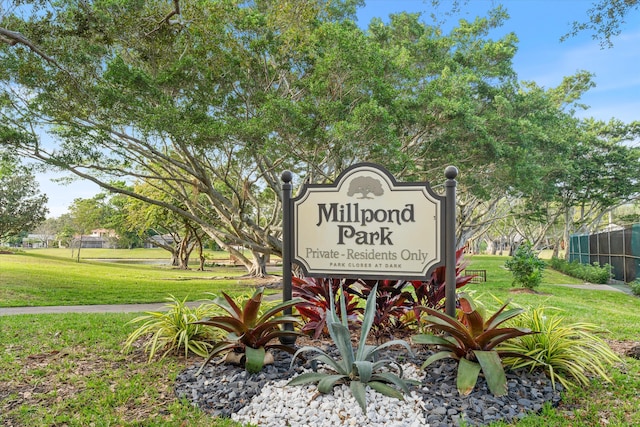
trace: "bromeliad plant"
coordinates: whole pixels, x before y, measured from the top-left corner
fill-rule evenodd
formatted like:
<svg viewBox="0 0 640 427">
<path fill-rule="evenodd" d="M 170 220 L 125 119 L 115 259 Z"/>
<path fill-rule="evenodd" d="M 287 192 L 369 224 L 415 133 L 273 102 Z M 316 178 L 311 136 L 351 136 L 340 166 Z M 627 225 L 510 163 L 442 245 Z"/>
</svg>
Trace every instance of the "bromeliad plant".
<svg viewBox="0 0 640 427">
<path fill-rule="evenodd" d="M 408 325 L 404 323 L 405 314 L 414 308 L 415 304 L 414 299 L 412 294 L 406 290 L 408 287 L 408 282 L 401 280 L 398 281 L 386 280 L 377 281 L 365 280 L 362 282 L 363 286 L 361 291 L 354 289 L 351 291 L 363 299 L 368 299 L 370 295 L 375 295 L 375 313 L 372 326 L 372 332 L 377 342 L 379 342 L 382 336 L 386 336 L 393 335 L 394 331 L 406 329 Z"/>
<path fill-rule="evenodd" d="M 563 317 L 556 313 L 546 315 L 545 308 L 540 307 L 527 310 L 519 319 L 513 319 L 513 324 L 518 327 L 527 327 L 540 332 L 534 335 L 522 336 L 504 343 L 499 348 L 503 351 L 523 354 L 528 357 L 506 357 L 504 362 L 514 368 L 543 369 L 551 380 L 554 387 L 556 382 L 560 382 L 567 389 L 577 386 L 585 386 L 589 384 L 590 377 L 597 376 L 611 383 L 611 380 L 607 373 L 607 367 L 622 361 L 596 333 L 602 330 L 596 325 L 582 322 L 576 323 L 566 323 Z"/>
<path fill-rule="evenodd" d="M 460 309 L 460 320 L 451 317 L 439 311 L 426 307 L 422 308 L 427 314 L 425 321 L 430 329 L 444 333 L 446 335 L 424 334 L 416 335 L 413 339 L 414 343 L 436 345 L 442 349 L 431 356 L 423 363 L 422 368 L 425 368 L 435 361 L 447 358 L 458 359 L 457 388 L 461 395 L 468 395 L 476 385 L 479 374 L 483 372 L 490 390 L 494 395 L 499 396 L 506 394 L 507 390 L 507 382 L 501 358 L 508 356 L 523 357 L 522 353 L 514 351 L 506 351 L 499 349 L 499 345 L 509 339 L 535 333 L 529 329 L 508 327 L 499 327 L 505 322 L 517 316 L 523 312 L 523 308 L 515 308 L 505 311 L 508 304 L 504 304 L 495 314 L 485 321 L 472 300 L 468 295 L 461 293 L 459 297 Z"/>
<path fill-rule="evenodd" d="M 259 372 L 263 368 L 269 349 L 273 348 L 294 353 L 294 348 L 288 345 L 271 342 L 277 339 L 295 337 L 302 335 L 298 332 L 281 329 L 282 325 L 298 323 L 299 319 L 294 316 L 280 314 L 286 309 L 290 308 L 303 301 L 299 299 L 294 299 L 280 303 L 260 314 L 260 309 L 265 288 L 261 287 L 254 292 L 252 297 L 247 299 L 241 307 L 233 299 L 223 292 L 223 298 L 217 298 L 213 300 L 213 304 L 224 310 L 228 314 L 210 317 L 193 323 L 197 325 L 203 325 L 221 329 L 227 332 L 226 336 L 214 345 L 208 358 L 202 366 L 200 372 L 216 355 L 225 354 L 225 361 L 244 364 L 246 371 L 253 373 Z"/>
<path fill-rule="evenodd" d="M 373 323 L 375 312 L 375 297 L 369 297 L 366 303 L 359 342 L 355 351 L 351 343 L 351 336 L 348 326 L 344 293 L 340 293 L 340 301 L 342 317 L 338 317 L 333 302 L 330 307 L 330 317 L 327 325 L 331 337 L 341 356 L 340 360 L 334 360 L 329 354 L 318 348 L 307 346 L 300 348 L 293 356 L 292 365 L 298 356 L 307 352 L 318 353 L 309 360 L 320 362 L 324 364 L 328 372 L 312 372 L 304 373 L 292 379 L 287 385 L 299 385 L 311 383 L 317 383 L 318 391 L 322 393 L 330 393 L 336 384 L 349 384 L 351 392 L 364 413 L 366 413 L 366 385 L 376 391 L 390 397 L 403 398 L 402 392 L 409 394 L 408 381 L 402 379 L 402 367 L 394 361 L 389 359 L 378 359 L 380 352 L 384 349 L 394 345 L 403 345 L 411 354 L 411 350 L 407 342 L 400 340 L 389 341 L 379 346 L 367 345 L 366 340 Z M 371 292 L 375 296 L 375 285 Z"/>
</svg>

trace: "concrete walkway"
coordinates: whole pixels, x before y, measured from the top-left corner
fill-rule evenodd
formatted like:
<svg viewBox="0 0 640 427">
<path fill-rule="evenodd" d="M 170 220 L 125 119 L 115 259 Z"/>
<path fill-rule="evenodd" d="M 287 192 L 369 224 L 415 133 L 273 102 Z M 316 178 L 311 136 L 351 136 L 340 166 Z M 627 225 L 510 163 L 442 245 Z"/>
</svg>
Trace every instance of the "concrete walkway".
<svg viewBox="0 0 640 427">
<path fill-rule="evenodd" d="M 49 314 L 72 313 L 126 313 L 167 311 L 167 303 L 148 303 L 146 304 L 131 304 L 109 305 L 81 305 L 59 306 L 43 306 L 21 307 L 0 307 L 0 316 L 31 314 Z M 282 298 L 281 294 L 264 295 L 264 301 L 271 301 L 278 300 Z M 192 301 L 185 304 L 189 307 L 194 308 L 203 303 L 203 301 Z"/>
<path fill-rule="evenodd" d="M 0 307 L 0 316 L 31 314 L 81 313 L 125 313 L 155 311 L 166 311 L 166 303 L 151 303 L 147 304 L 132 304 L 110 305 L 84 305 L 62 306 L 13 307 Z M 564 285 L 558 285 L 581 289 L 611 291 L 624 292 L 628 294 L 633 295 L 629 286 L 625 284 L 610 284 L 606 285 L 596 284 L 568 284 Z M 203 301 L 193 301 L 186 304 L 191 308 L 197 307 Z M 265 300 L 273 300 L 282 298 L 277 294 L 265 296 Z"/>
<path fill-rule="evenodd" d="M 28 314 L 48 314 L 71 313 L 124 313 L 154 311 L 166 311 L 166 303 L 151 303 L 147 304 L 132 304 L 110 305 L 84 305 L 62 306 L 45 306 L 23 307 L 0 307 L 0 316 Z M 200 304 L 202 302 L 188 302 L 187 305 L 192 308 Z"/>
<path fill-rule="evenodd" d="M 573 284 L 559 285 L 562 286 L 571 287 L 576 289 L 599 290 L 612 291 L 623 292 L 628 294 L 633 295 L 631 288 L 627 285 L 623 283 L 619 284 L 591 284 L 585 283 L 587 284 Z"/>
</svg>

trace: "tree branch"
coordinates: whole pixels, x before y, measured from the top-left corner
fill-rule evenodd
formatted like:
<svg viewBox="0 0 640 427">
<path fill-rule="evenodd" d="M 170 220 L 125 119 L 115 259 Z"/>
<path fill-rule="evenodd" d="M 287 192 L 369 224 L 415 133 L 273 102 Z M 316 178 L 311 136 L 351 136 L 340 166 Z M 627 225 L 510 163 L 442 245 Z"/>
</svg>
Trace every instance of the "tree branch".
<svg viewBox="0 0 640 427">
<path fill-rule="evenodd" d="M 68 73 L 56 60 L 48 55 L 40 49 L 28 39 L 18 32 L 8 30 L 8 29 L 0 27 L 0 41 L 7 44 L 11 46 L 15 46 L 17 44 L 23 45 L 33 52 L 57 68 L 66 73 Z"/>
<path fill-rule="evenodd" d="M 179 0 L 173 0 L 174 9 L 165 16 L 162 20 L 157 23 L 156 28 L 155 28 L 144 35 L 149 36 L 154 33 L 158 31 L 162 25 L 166 23 L 171 24 L 169 21 L 173 16 L 180 15 L 181 11 L 180 10 L 180 4 Z"/>
</svg>

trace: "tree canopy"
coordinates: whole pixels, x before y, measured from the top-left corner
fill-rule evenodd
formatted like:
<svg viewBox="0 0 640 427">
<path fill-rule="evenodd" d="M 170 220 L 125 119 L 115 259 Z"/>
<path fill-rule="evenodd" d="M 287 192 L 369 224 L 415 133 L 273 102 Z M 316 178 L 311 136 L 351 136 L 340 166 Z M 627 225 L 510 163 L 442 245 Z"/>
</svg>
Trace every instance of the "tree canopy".
<svg viewBox="0 0 640 427">
<path fill-rule="evenodd" d="M 223 248 L 244 247 L 253 251 L 254 259 L 240 258 L 253 274 L 264 274 L 264 255 L 281 253 L 281 171 L 292 170 L 298 182 L 328 182 L 350 164 L 362 161 L 379 162 L 401 179 L 442 182 L 444 167 L 453 163 L 460 169 L 461 209 L 459 233 L 463 241 L 486 224 L 496 201 L 508 194 L 549 196 L 557 189 L 559 176 L 576 141 L 582 139 L 578 122 L 567 109 L 589 85 L 589 74 L 581 73 L 567 78 L 567 84 L 546 90 L 518 81 L 511 62 L 517 48 L 517 37 L 512 33 L 494 41 L 488 34 L 509 16 L 499 7 L 473 21 L 462 20 L 450 31 L 423 23 L 418 14 L 393 14 L 388 24 L 375 18 L 364 31 L 353 22 L 358 0 L 278 0 L 186 2 L 174 1 L 81 2 L 66 0 L 55 2 L 15 1 L 0 19 L 0 109 L 3 131 L 15 136 L 2 141 L 18 153 L 92 181 L 112 192 L 124 194 L 167 210 L 197 225 Z M 124 181 L 128 186 L 111 184 Z"/>
<path fill-rule="evenodd" d="M 6 159 L 0 160 L 0 242 L 8 237 L 32 230 L 45 219 L 48 210 L 46 206 L 48 199 L 46 195 L 40 193 L 39 187 L 33 175 L 29 170 L 17 163 Z"/>
</svg>

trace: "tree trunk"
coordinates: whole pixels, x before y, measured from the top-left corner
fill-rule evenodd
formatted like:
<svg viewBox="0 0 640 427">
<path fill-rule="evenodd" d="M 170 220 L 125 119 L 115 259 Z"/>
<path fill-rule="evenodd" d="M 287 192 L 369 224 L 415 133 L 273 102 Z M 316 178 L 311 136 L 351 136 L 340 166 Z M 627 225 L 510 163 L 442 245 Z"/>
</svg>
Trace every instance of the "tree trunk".
<svg viewBox="0 0 640 427">
<path fill-rule="evenodd" d="M 565 255 L 564 257 L 566 261 L 569 261 L 569 247 L 571 224 L 573 208 L 569 207 L 569 208 L 565 209 L 565 218 L 564 231 L 563 236 L 565 244 Z"/>
<path fill-rule="evenodd" d="M 199 258 L 199 266 L 198 271 L 204 271 L 205 265 L 205 258 L 203 252 L 203 247 L 201 239 L 198 239 L 198 246 L 199 254 L 198 252 Z"/>
<path fill-rule="evenodd" d="M 253 261 L 251 269 L 249 273 L 251 277 L 263 278 L 267 276 L 266 262 L 268 258 L 268 255 L 255 252 L 252 252 L 253 256 Z"/>
<path fill-rule="evenodd" d="M 78 246 L 77 257 L 76 262 L 80 263 L 80 254 L 82 246 L 82 234 L 78 242 Z"/>
<path fill-rule="evenodd" d="M 188 265 L 191 251 L 189 243 L 186 237 L 179 242 L 178 248 L 178 264 L 179 262 L 178 268 L 184 270 L 188 269 Z"/>
<path fill-rule="evenodd" d="M 491 246 L 490 253 L 492 255 L 496 255 L 497 253 L 499 244 L 498 244 L 496 240 L 492 239 L 488 241 Z"/>
</svg>

